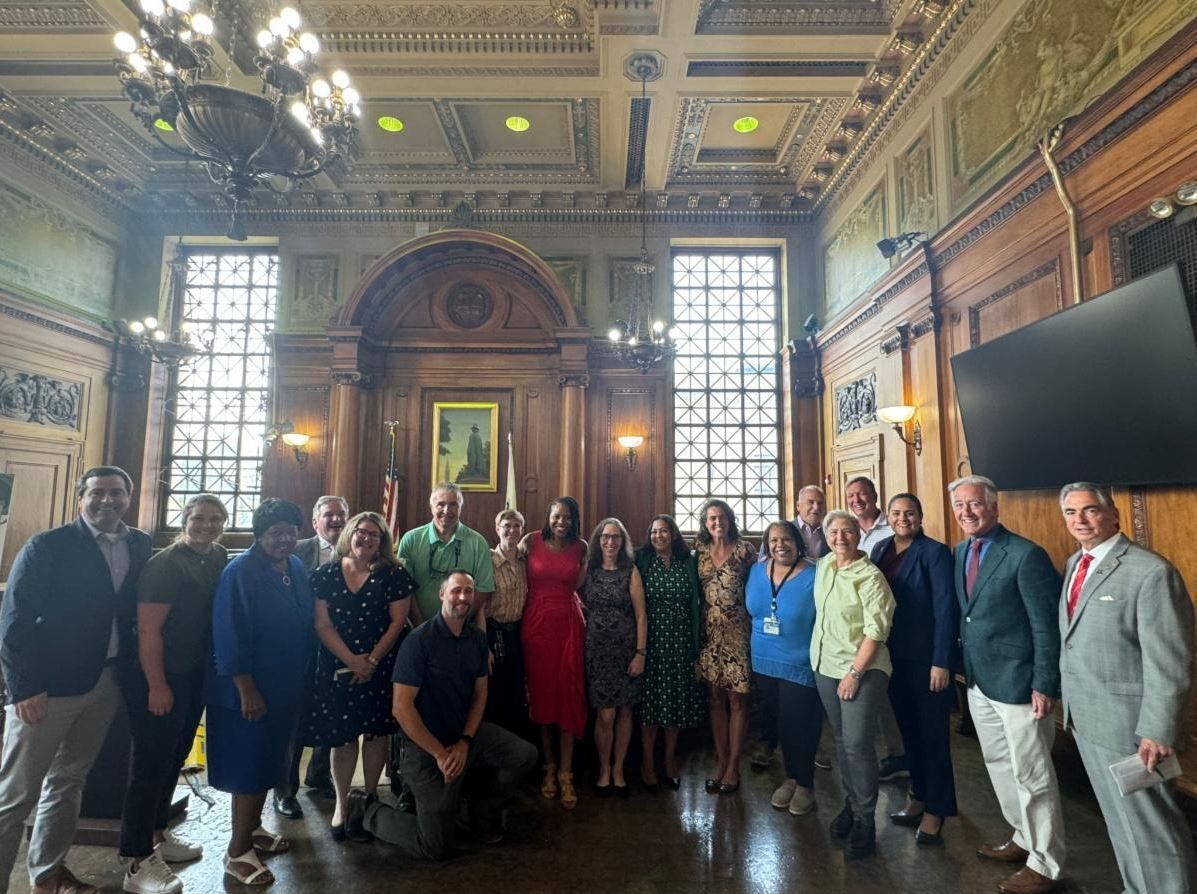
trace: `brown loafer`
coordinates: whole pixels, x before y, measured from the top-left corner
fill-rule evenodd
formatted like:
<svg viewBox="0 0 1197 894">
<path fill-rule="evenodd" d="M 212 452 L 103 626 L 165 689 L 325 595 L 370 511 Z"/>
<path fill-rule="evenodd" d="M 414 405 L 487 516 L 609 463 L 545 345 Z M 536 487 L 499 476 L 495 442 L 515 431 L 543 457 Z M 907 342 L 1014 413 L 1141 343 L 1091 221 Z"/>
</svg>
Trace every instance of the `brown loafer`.
<svg viewBox="0 0 1197 894">
<path fill-rule="evenodd" d="M 1001 894 L 1046 894 L 1056 889 L 1059 885 L 1059 881 L 1047 877 L 1028 867 L 1024 867 L 1000 883 L 997 888 Z"/>
<path fill-rule="evenodd" d="M 1025 863 L 1028 856 L 1028 852 L 1016 844 L 1012 839 L 998 846 L 984 846 L 975 851 L 979 857 L 1005 863 Z"/>
</svg>

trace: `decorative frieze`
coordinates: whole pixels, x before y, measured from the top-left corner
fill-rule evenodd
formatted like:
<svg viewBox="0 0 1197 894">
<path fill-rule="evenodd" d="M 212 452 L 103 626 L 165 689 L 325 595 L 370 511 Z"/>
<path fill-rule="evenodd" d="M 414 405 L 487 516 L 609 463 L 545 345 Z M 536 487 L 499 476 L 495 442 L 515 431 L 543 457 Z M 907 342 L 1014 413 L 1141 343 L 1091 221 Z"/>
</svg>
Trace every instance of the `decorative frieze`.
<svg viewBox="0 0 1197 894">
<path fill-rule="evenodd" d="M 837 419 L 837 435 L 846 434 L 877 422 L 876 407 L 876 371 L 861 378 L 835 389 L 835 395 Z"/>
<path fill-rule="evenodd" d="M 79 416 L 83 387 L 81 383 L 60 380 L 41 374 L 8 367 L 0 367 L 0 416 L 22 422 L 77 431 L 79 427 Z"/>
</svg>

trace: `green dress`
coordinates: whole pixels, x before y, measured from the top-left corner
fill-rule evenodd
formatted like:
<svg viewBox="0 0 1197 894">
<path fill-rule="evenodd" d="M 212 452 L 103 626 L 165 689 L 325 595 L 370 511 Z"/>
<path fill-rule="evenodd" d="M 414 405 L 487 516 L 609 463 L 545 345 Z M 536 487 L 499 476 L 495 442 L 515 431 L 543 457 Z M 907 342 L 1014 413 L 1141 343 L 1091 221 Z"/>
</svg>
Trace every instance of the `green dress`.
<svg viewBox="0 0 1197 894">
<path fill-rule="evenodd" d="M 693 558 L 673 559 L 668 568 L 655 553 L 642 551 L 636 558 L 644 580 L 648 626 L 647 654 L 642 701 L 640 708 L 641 722 L 647 725 L 686 728 L 698 725 L 705 717 L 704 693 L 695 679 L 695 661 L 697 656 L 696 613 L 699 598 Z"/>
</svg>

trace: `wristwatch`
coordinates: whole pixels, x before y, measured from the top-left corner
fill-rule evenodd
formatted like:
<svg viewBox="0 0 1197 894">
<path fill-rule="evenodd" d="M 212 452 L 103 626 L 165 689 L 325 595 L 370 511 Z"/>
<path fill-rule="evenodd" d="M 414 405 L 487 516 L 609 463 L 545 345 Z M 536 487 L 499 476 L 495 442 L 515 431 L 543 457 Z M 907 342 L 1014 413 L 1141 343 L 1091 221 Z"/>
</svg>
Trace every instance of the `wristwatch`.
<svg viewBox="0 0 1197 894">
<path fill-rule="evenodd" d="M 853 677 L 857 681 L 861 681 L 863 674 L 854 667 L 856 666 L 851 666 L 849 670 L 849 675 Z"/>
<path fill-rule="evenodd" d="M 474 736 L 464 733 L 460 736 L 460 739 L 468 744 L 472 744 Z"/>
</svg>

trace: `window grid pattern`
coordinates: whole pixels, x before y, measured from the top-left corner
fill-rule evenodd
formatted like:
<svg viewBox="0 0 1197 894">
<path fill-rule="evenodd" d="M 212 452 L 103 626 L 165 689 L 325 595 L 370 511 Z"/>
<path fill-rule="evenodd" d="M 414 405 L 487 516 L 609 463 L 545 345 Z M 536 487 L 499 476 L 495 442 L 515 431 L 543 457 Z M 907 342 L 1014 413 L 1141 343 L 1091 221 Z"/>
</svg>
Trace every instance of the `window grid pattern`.
<svg viewBox="0 0 1197 894">
<path fill-rule="evenodd" d="M 180 297 L 181 323 L 192 337 L 211 348 L 178 369 L 173 397 L 174 417 L 169 441 L 167 493 L 164 526 L 179 528 L 183 504 L 196 493 L 209 492 L 221 497 L 230 513 L 228 530 L 252 529 L 252 512 L 261 499 L 261 477 L 268 416 L 271 367 L 270 335 L 275 324 L 278 286 L 278 256 L 273 252 L 198 252 L 187 254 Z"/>
<path fill-rule="evenodd" d="M 778 361 L 780 333 L 780 296 L 777 253 L 767 252 L 675 252 L 672 261 L 672 316 L 680 336 L 674 364 L 674 515 L 681 529 L 691 533 L 699 529 L 698 510 L 711 496 L 726 500 L 733 508 L 741 531 L 758 533 L 779 517 L 781 484 L 780 455 L 780 390 Z"/>
</svg>

